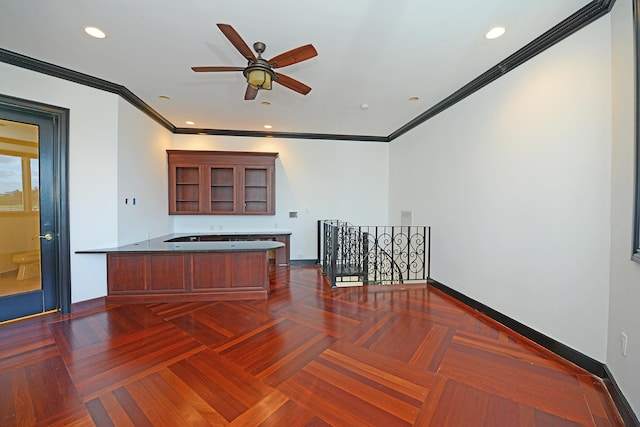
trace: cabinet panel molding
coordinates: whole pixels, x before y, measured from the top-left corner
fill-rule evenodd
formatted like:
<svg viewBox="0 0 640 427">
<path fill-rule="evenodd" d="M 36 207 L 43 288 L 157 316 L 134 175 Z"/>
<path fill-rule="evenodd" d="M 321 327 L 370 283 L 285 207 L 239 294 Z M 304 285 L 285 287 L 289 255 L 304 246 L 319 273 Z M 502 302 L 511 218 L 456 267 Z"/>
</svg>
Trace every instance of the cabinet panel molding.
<svg viewBox="0 0 640 427">
<path fill-rule="evenodd" d="M 169 292 L 173 291 L 180 292 L 185 292 L 188 288 L 188 280 L 189 276 L 184 256 L 180 254 L 158 254 L 147 256 L 149 265 L 148 270 L 149 282 L 149 286 L 152 291 L 165 292 Z"/>
<path fill-rule="evenodd" d="M 145 255 L 137 254 L 128 256 L 115 255 L 107 257 L 107 280 L 110 285 L 109 292 L 116 294 L 120 293 L 145 292 L 149 290 Z"/>
</svg>

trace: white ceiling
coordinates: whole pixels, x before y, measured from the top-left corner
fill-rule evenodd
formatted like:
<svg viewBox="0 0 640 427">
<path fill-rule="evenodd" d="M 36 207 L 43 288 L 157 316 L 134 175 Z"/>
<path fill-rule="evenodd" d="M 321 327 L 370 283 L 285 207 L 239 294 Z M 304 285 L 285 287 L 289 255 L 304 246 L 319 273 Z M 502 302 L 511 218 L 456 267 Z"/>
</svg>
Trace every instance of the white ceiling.
<svg viewBox="0 0 640 427">
<path fill-rule="evenodd" d="M 96 77 L 125 87 L 177 127 L 263 131 L 263 124 L 273 124 L 273 131 L 351 135 L 387 136 L 590 2 L 585 0 L 328 0 L 317 2 L 294 0 L 246 1 L 197 0 L 20 0 L 4 2 L 0 16 L 0 48 Z M 277 70 L 313 88 L 306 97 L 277 84 L 272 91 L 260 91 L 255 101 L 244 101 L 245 82 L 241 72 L 195 74 L 190 67 L 207 65 L 246 66 L 246 61 L 216 27 L 216 23 L 231 24 L 250 47 L 257 40 L 267 44 L 266 59 L 310 42 L 319 53 L 315 58 Z M 491 41 L 484 39 L 485 32 L 497 24 L 506 27 L 508 32 L 501 38 Z M 107 33 L 106 39 L 98 40 L 84 35 L 83 26 L 98 26 Z M 421 98 L 416 103 L 407 100 L 414 96 Z M 170 101 L 161 101 L 161 95 L 170 97 Z M 360 104 L 368 104 L 368 109 L 363 111 Z M 194 121 L 195 125 L 185 125 L 186 120 Z M 264 106 L 260 101 L 269 101 L 272 105 Z"/>
</svg>

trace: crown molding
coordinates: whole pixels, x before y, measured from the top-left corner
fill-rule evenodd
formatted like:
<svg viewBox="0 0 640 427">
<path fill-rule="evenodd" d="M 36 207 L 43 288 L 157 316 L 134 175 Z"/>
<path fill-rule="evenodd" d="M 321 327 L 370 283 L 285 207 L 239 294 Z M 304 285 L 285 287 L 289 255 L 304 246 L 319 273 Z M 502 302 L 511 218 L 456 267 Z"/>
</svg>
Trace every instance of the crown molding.
<svg viewBox="0 0 640 427">
<path fill-rule="evenodd" d="M 176 134 L 220 135 L 225 136 L 252 137 L 281 138 L 299 139 L 320 140 L 346 140 L 366 142 L 389 142 L 388 137 L 382 136 L 354 135 L 334 134 L 312 133 L 279 132 L 221 129 L 195 128 L 176 128 L 174 132 Z"/>
<path fill-rule="evenodd" d="M 0 62 L 7 63 L 19 67 L 55 77 L 108 92 L 117 94 L 164 127 L 172 132 L 175 132 L 175 126 L 148 105 L 125 87 L 102 79 L 49 63 L 14 52 L 0 48 Z"/>
</svg>

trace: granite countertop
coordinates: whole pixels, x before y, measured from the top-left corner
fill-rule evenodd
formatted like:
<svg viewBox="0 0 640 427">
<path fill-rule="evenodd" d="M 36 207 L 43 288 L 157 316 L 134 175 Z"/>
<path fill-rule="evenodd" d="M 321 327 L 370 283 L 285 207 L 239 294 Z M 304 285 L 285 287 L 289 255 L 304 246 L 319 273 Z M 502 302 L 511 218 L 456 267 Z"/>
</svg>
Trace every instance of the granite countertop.
<svg viewBox="0 0 640 427">
<path fill-rule="evenodd" d="M 82 250 L 74 252 L 80 254 L 119 253 L 140 253 L 199 252 L 229 252 L 266 251 L 280 248 L 285 246 L 283 243 L 274 241 L 205 241 L 169 242 L 168 240 L 184 237 L 203 235 L 219 235 L 216 233 L 205 233 L 197 234 L 191 233 L 189 234 L 173 234 L 152 239 L 112 248 Z M 265 232 L 254 233 L 250 232 L 236 232 L 237 235 L 247 235 L 256 234 L 265 235 Z M 288 234 L 282 232 L 272 234 Z"/>
</svg>

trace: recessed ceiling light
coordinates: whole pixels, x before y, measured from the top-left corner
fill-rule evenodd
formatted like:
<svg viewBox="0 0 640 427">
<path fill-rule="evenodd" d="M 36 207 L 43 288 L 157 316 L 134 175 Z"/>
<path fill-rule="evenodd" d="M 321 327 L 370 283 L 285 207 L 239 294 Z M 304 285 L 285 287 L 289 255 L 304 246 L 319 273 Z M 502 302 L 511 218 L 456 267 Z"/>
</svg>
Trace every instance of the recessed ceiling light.
<svg viewBox="0 0 640 427">
<path fill-rule="evenodd" d="M 162 95 L 158 97 L 160 98 L 158 99 L 164 100 L 162 101 L 166 101 L 170 100 L 170 97 Z"/>
<path fill-rule="evenodd" d="M 263 128 L 268 129 L 272 129 L 272 125 L 267 124 L 263 126 L 265 127 Z"/>
<path fill-rule="evenodd" d="M 196 123 L 192 121 L 186 121 L 185 124 L 189 125 L 193 125 Z"/>
<path fill-rule="evenodd" d="M 485 35 L 485 38 L 490 39 L 495 39 L 501 36 L 505 33 L 506 29 L 503 27 L 494 27 L 488 31 Z"/>
<path fill-rule="evenodd" d="M 86 26 L 88 27 L 84 27 L 84 29 L 85 33 L 86 33 L 92 37 L 100 39 L 102 39 L 106 37 L 106 35 L 103 31 L 96 27 L 90 26 Z"/>
<path fill-rule="evenodd" d="M 419 97 L 415 96 L 411 96 L 413 97 L 409 97 L 408 100 L 409 101 L 410 101 L 414 102 L 419 100 Z"/>
</svg>

